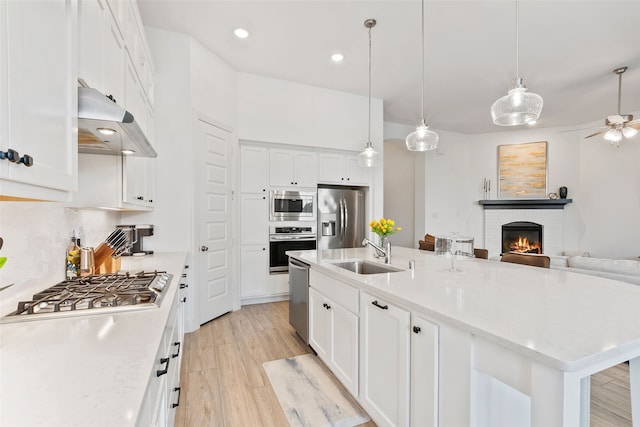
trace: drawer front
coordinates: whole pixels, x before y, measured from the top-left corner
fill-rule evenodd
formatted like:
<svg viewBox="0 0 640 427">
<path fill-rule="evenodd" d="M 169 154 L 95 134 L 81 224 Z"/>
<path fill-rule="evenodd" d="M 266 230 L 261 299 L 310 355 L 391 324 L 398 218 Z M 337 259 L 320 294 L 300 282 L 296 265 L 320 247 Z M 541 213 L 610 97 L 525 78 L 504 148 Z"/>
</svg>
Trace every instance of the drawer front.
<svg viewBox="0 0 640 427">
<path fill-rule="evenodd" d="M 311 269 L 310 272 L 310 286 L 316 289 L 330 299 L 339 304 L 346 309 L 356 315 L 359 313 L 359 290 L 356 288 L 346 283 Z"/>
</svg>

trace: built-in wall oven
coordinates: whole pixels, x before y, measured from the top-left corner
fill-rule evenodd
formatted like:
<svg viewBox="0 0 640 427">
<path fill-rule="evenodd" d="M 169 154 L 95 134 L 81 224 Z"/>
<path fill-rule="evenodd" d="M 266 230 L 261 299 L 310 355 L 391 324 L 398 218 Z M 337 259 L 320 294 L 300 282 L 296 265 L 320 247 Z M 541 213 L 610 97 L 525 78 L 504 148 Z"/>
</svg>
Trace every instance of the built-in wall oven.
<svg viewBox="0 0 640 427">
<path fill-rule="evenodd" d="M 270 226 L 270 249 L 269 256 L 270 260 L 269 269 L 270 274 L 287 273 L 289 269 L 287 251 L 296 250 L 294 251 L 311 250 L 316 249 L 316 226 Z"/>
<path fill-rule="evenodd" d="M 270 221 L 315 221 L 316 217 L 316 211 L 315 206 L 317 197 L 316 192 L 284 191 L 270 190 Z"/>
</svg>

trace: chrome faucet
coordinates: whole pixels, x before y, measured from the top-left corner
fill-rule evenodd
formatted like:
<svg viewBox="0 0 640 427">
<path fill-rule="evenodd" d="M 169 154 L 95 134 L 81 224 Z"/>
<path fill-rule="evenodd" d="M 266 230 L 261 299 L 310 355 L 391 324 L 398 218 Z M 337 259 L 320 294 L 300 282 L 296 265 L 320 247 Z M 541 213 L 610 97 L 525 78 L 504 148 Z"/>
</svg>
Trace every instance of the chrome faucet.
<svg viewBox="0 0 640 427">
<path fill-rule="evenodd" d="M 384 248 L 382 248 L 376 244 L 372 241 L 366 238 L 364 238 L 363 242 L 362 240 L 362 245 L 365 246 L 368 244 L 373 247 L 376 251 L 384 256 L 384 260 L 385 264 L 390 264 L 391 262 L 391 243 L 387 240 Z"/>
</svg>

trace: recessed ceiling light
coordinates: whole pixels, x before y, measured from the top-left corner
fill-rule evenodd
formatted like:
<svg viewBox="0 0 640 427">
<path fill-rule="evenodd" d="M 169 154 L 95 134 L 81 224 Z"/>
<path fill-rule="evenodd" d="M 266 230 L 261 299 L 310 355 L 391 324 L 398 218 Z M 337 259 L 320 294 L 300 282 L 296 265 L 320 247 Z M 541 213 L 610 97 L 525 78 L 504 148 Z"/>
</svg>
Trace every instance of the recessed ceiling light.
<svg viewBox="0 0 640 427">
<path fill-rule="evenodd" d="M 336 53 L 331 56 L 332 61 L 336 62 L 340 62 L 344 59 L 344 55 L 339 53 Z"/>
<path fill-rule="evenodd" d="M 249 36 L 249 32 L 246 30 L 242 28 L 238 28 L 234 30 L 234 32 L 235 36 L 241 39 L 244 39 L 248 37 Z"/>
<path fill-rule="evenodd" d="M 112 135 L 116 133 L 117 132 L 113 129 L 109 128 L 97 128 L 97 131 L 105 135 Z"/>
</svg>

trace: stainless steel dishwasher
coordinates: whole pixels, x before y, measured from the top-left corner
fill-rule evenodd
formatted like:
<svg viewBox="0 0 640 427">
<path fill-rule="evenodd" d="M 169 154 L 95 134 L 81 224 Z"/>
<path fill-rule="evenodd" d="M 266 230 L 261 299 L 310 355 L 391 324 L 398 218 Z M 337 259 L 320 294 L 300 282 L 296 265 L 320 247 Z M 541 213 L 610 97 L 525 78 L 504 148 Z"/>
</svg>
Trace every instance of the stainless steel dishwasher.
<svg viewBox="0 0 640 427">
<path fill-rule="evenodd" d="M 308 344 L 308 317 L 309 275 L 309 265 L 289 257 L 289 321 L 301 338 Z"/>
</svg>

